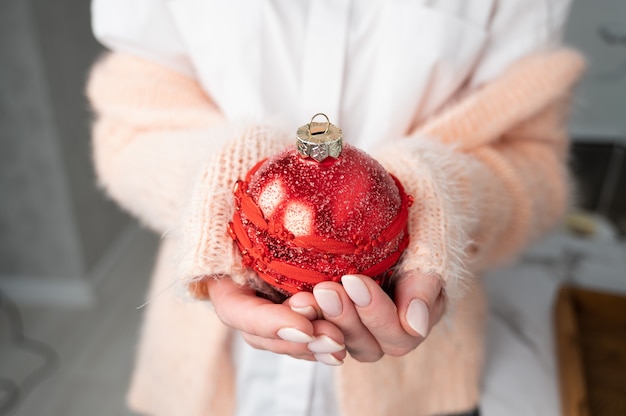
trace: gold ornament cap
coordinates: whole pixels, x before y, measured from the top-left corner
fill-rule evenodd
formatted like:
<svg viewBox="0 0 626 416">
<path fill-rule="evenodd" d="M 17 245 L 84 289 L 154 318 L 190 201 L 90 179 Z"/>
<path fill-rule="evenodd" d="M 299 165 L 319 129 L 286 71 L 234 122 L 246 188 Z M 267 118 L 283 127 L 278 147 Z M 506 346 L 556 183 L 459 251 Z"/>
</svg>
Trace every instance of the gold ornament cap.
<svg viewBox="0 0 626 416">
<path fill-rule="evenodd" d="M 324 113 L 317 113 L 311 119 L 309 123 L 298 128 L 297 133 L 297 150 L 300 156 L 306 158 L 310 157 L 320 163 L 328 157 L 338 158 L 342 151 L 342 130 L 338 127 L 330 123 L 329 119 Z M 323 116 L 326 120 L 325 122 L 315 122 L 314 119 L 319 116 Z"/>
</svg>

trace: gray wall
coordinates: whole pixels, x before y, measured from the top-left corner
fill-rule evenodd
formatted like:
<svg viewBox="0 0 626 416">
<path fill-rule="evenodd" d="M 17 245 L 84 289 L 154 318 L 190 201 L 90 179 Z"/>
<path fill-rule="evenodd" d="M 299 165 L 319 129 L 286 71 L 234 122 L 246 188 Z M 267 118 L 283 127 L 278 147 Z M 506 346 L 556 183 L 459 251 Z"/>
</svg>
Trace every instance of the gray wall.
<svg viewBox="0 0 626 416">
<path fill-rule="evenodd" d="M 89 66 L 102 51 L 91 35 L 89 16 L 89 0 L 5 0 L 0 3 L 0 280 L 15 279 L 83 279 L 89 275 L 116 239 L 129 223 L 129 219 L 96 190 L 90 155 L 89 127 L 90 116 L 83 92 Z"/>
<path fill-rule="evenodd" d="M 588 62 L 588 68 L 576 92 L 575 100 L 570 128 L 575 137 L 587 140 L 626 142 L 626 60 L 626 0 L 576 0 L 573 4 L 565 36 L 566 42 L 583 52 Z"/>
<path fill-rule="evenodd" d="M 127 220 L 112 202 L 104 199 L 101 192 L 95 187 L 90 150 L 89 127 L 91 116 L 84 94 L 84 87 L 89 69 L 103 50 L 91 34 L 89 10 L 89 0 L 31 0 L 33 7 L 33 16 L 36 22 L 41 54 L 45 68 L 45 77 L 56 125 L 60 148 L 63 158 L 70 190 L 71 201 L 83 250 L 83 256 L 86 269 L 91 270 L 96 264 L 103 252 L 118 233 Z"/>
</svg>

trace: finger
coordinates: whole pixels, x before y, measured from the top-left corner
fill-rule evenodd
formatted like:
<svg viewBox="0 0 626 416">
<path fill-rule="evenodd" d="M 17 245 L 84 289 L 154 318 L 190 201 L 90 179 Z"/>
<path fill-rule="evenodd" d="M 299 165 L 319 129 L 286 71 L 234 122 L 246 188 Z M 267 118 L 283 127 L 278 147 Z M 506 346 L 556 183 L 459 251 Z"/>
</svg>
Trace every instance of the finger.
<svg viewBox="0 0 626 416">
<path fill-rule="evenodd" d="M 313 292 L 315 299 L 321 310 L 325 320 L 334 324 L 343 334 L 347 351 L 356 359 L 363 362 L 371 362 L 376 361 L 381 358 L 383 352 L 375 338 L 363 324 L 355 309 L 353 304 L 342 286 L 338 283 L 329 281 L 320 283 L 316 285 Z"/>
<path fill-rule="evenodd" d="M 363 275 L 347 275 L 342 277 L 342 282 L 345 289 L 350 298 L 354 303 L 358 314 L 362 322 L 376 339 L 384 353 L 394 356 L 400 356 L 412 351 L 423 339 L 407 332 L 403 327 L 398 316 L 398 310 L 393 301 L 373 279 Z"/>
<path fill-rule="evenodd" d="M 295 343 L 277 339 L 271 339 L 245 333 L 241 333 L 242 338 L 252 347 L 256 349 L 268 351 L 278 354 L 282 354 L 291 356 L 297 359 L 302 359 L 312 361 L 316 361 L 314 354 L 309 350 L 307 348 L 306 344 L 302 343 Z"/>
<path fill-rule="evenodd" d="M 312 321 L 323 318 L 322 312 L 315 300 L 314 295 L 310 292 L 299 292 L 290 297 L 286 302 L 290 305 L 291 310 L 303 316 Z"/>
<path fill-rule="evenodd" d="M 395 291 L 395 297 L 399 312 L 400 321 L 405 330 L 411 334 L 426 337 L 432 327 L 436 324 L 443 314 L 445 307 L 445 301 L 442 291 L 442 287 L 440 279 L 436 276 L 423 274 L 418 272 L 412 272 L 405 275 L 397 281 Z"/>
<path fill-rule="evenodd" d="M 316 354 L 331 354 L 345 351 L 344 336 L 340 329 L 329 321 L 323 320 L 322 312 L 313 295 L 311 292 L 299 292 L 292 296 L 288 301 L 292 310 L 312 320 L 315 339 L 307 345 L 309 350 Z M 330 360 L 338 359 L 340 355 L 335 354 L 335 358 Z M 343 357 L 339 359 L 343 360 Z"/>
<path fill-rule="evenodd" d="M 339 329 L 332 323 L 324 320 L 317 320 L 313 322 L 315 330 L 315 340 L 307 344 L 307 348 L 313 353 L 316 360 L 324 364 L 332 366 L 338 366 L 342 364 L 346 356 L 346 352 L 343 335 Z"/>
<path fill-rule="evenodd" d="M 207 281 L 209 294 L 216 313 L 223 323 L 244 333 L 271 339 L 281 339 L 292 342 L 301 343 L 307 343 L 313 341 L 313 325 L 308 319 L 294 312 L 285 304 L 276 304 L 268 300 L 256 296 L 252 289 L 240 286 L 228 279 Z"/>
<path fill-rule="evenodd" d="M 307 344 L 308 350 L 316 354 L 339 353 L 345 353 L 345 342 L 344 335 L 338 327 L 329 321 L 321 320 L 317 320 L 313 322 L 315 337 L 315 339 Z"/>
<path fill-rule="evenodd" d="M 343 356 L 344 358 L 337 358 L 337 353 L 333 354 L 327 353 L 314 354 L 314 357 L 317 361 L 330 366 L 337 366 L 342 365 L 345 357 L 345 352 L 344 350 Z"/>
<path fill-rule="evenodd" d="M 295 358 L 321 362 L 330 365 L 341 365 L 346 355 L 345 346 L 343 343 L 343 336 L 336 326 L 329 322 L 320 320 L 314 322 L 315 334 L 315 339 L 306 345 L 301 343 L 293 343 L 281 340 L 270 339 L 248 334 L 242 333 L 243 339 L 254 348 L 269 351 L 276 353 L 289 355 Z"/>
</svg>

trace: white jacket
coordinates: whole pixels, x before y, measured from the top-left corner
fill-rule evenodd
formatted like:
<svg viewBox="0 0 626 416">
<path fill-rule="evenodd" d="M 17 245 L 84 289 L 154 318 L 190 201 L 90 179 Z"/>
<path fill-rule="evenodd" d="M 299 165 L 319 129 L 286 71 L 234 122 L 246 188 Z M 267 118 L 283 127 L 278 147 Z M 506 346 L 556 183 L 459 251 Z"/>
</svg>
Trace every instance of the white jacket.
<svg viewBox="0 0 626 416">
<path fill-rule="evenodd" d="M 314 113 L 323 112 L 343 130 L 347 141 L 366 150 L 389 140 L 402 137 L 412 125 L 427 117 L 451 99 L 461 86 L 476 86 L 493 78 L 520 57 L 558 43 L 571 0 L 282 0 L 202 0 L 93 0 L 93 30 L 99 41 L 115 50 L 129 52 L 152 59 L 197 78 L 227 117 L 232 120 L 280 120 L 290 131 L 307 122 Z"/>
</svg>

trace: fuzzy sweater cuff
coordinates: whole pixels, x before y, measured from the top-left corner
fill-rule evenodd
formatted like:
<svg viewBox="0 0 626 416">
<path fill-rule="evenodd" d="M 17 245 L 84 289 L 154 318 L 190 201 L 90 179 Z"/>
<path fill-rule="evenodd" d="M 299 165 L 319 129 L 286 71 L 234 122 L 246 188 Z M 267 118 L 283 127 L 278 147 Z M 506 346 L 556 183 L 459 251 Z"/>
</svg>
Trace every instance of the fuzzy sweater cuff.
<svg viewBox="0 0 626 416">
<path fill-rule="evenodd" d="M 233 187 L 236 181 L 244 176 L 258 161 L 271 156 L 289 145 L 289 135 L 277 128 L 266 126 L 248 126 L 240 129 L 224 147 L 209 157 L 193 189 L 187 210 L 184 214 L 182 227 L 183 239 L 179 275 L 184 285 L 191 283 L 191 295 L 195 297 L 208 297 L 200 282 L 207 277 L 214 278 L 229 277 L 238 284 L 247 284 L 260 289 L 260 281 L 252 270 L 246 268 L 242 265 L 241 256 L 227 231 L 227 226 L 232 217 L 233 209 Z"/>
</svg>

